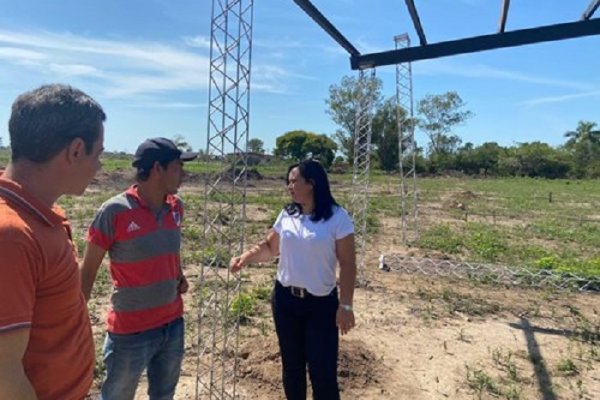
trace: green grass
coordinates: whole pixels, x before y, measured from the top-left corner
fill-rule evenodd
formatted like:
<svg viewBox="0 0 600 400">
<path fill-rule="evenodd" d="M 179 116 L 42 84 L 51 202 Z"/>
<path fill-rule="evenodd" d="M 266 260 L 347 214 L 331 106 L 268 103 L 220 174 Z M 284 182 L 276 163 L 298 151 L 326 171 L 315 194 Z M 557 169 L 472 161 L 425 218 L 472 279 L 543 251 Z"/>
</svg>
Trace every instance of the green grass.
<svg viewBox="0 0 600 400">
<path fill-rule="evenodd" d="M 483 393 L 489 393 L 496 396 L 500 396 L 501 392 L 495 380 L 491 376 L 481 369 L 477 369 L 473 371 L 467 366 L 466 369 L 466 380 L 469 387 L 477 393 L 481 400 Z"/>
<path fill-rule="evenodd" d="M 230 308 L 230 318 L 235 318 L 239 316 L 240 323 L 245 324 L 249 323 L 252 318 L 258 314 L 261 307 L 260 306 L 268 303 L 271 296 L 271 286 L 258 286 L 249 291 L 237 294 L 232 300 Z"/>
<path fill-rule="evenodd" d="M 551 270 L 558 273 L 573 273 L 588 277 L 600 277 L 600 183 L 594 180 L 550 180 L 523 178 L 475 179 L 471 178 L 418 178 L 417 182 L 420 236 L 408 244 L 412 247 L 439 252 L 453 259 Z M 209 202 L 242 203 L 259 207 L 264 215 L 246 224 L 245 233 L 253 239 L 264 234 L 265 226 L 270 225 L 283 206 L 289 201 L 283 180 L 289 163 L 283 161 L 252 167 L 269 180 L 249 181 L 244 200 L 240 192 L 225 191 L 211 195 Z M 399 179 L 397 175 L 372 170 L 369 194 L 369 209 L 367 217 L 368 237 L 374 244 L 381 240 L 380 234 L 388 235 L 400 224 Z M 229 255 L 210 242 L 192 246 L 202 241 L 204 217 L 204 179 L 188 184 L 196 187 L 193 193 L 182 191 L 186 208 L 186 222 L 184 226 L 184 260 L 195 263 L 216 259 L 218 264 L 225 265 Z M 119 191 L 104 188 L 100 191 L 92 191 L 81 197 L 63 196 L 59 202 L 71 220 L 76 235 L 83 235 L 100 204 Z M 344 174 L 330 174 L 333 196 L 351 212 L 352 176 L 351 170 Z M 103 171 L 131 171 L 131 155 L 108 153 L 103 156 Z M 186 169 L 193 174 L 210 174 L 230 168 L 230 163 L 195 161 L 186 164 Z M 9 151 L 3 148 L 0 152 L 0 166 L 8 161 Z M 222 229 L 234 229 L 226 218 L 221 221 Z"/>
<path fill-rule="evenodd" d="M 8 163 L 10 159 L 10 150 L 6 148 L 1 148 L 0 151 L 0 168 L 4 168 Z"/>
<path fill-rule="evenodd" d="M 573 361 L 569 358 L 565 358 L 560 360 L 557 366 L 557 370 L 562 374 L 566 376 L 574 376 L 578 374 L 580 374 L 579 373 L 578 369 Z"/>
<path fill-rule="evenodd" d="M 460 253 L 463 246 L 463 238 L 456 232 L 452 228 L 449 224 L 439 224 L 425 230 L 421 233 L 419 242 L 417 243 L 418 247 L 427 249 L 438 250 L 445 253 L 452 254 L 456 254 Z"/>
<path fill-rule="evenodd" d="M 600 277 L 600 258 L 584 260 L 569 258 L 561 258 L 554 256 L 550 256 L 541 258 L 535 262 L 535 266 L 540 269 L 551 270 L 560 273 L 569 273 L 581 275 L 588 278 L 595 277 Z"/>
<path fill-rule="evenodd" d="M 595 180 L 548 180 L 524 178 L 488 179 L 424 178 L 417 181 L 419 197 L 420 237 L 410 245 L 418 248 L 434 250 L 463 261 L 494 263 L 538 269 L 549 269 L 559 273 L 574 273 L 589 277 L 599 277 L 598 260 L 600 256 L 600 185 Z M 372 194 L 371 204 L 375 205 L 381 216 L 399 216 L 394 209 L 396 198 L 391 198 L 389 193 Z"/>
<path fill-rule="evenodd" d="M 231 303 L 230 312 L 230 317 L 232 318 L 239 317 L 239 321 L 243 324 L 247 323 L 254 314 L 257 307 L 257 301 L 255 297 L 247 293 L 240 293 L 234 297 Z"/>
</svg>

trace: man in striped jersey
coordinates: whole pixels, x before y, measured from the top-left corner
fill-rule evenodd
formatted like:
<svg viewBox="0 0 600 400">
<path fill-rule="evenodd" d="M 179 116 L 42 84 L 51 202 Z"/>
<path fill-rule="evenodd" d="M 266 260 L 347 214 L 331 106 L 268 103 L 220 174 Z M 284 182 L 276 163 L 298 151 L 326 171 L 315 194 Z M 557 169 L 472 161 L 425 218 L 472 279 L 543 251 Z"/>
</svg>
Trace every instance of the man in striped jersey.
<svg viewBox="0 0 600 400">
<path fill-rule="evenodd" d="M 182 272 L 180 256 L 181 228 L 183 206 L 180 198 L 176 194 L 183 178 L 183 162 L 197 158 L 195 153 L 183 153 L 169 139 L 153 138 L 143 142 L 135 153 L 133 165 L 137 170 L 136 183 L 124 192 L 108 200 L 100 207 L 88 232 L 87 245 L 81 267 L 82 287 L 85 298 L 89 299 L 94 280 L 105 253 L 109 253 L 113 290 L 107 320 L 107 333 L 103 348 L 106 372 L 101 391 L 101 399 L 108 400 L 133 399 L 141 373 L 147 368 L 148 394 L 151 400 L 173 399 L 179 377 L 184 348 L 183 305 L 181 295 L 187 291 L 187 282 Z"/>
</svg>

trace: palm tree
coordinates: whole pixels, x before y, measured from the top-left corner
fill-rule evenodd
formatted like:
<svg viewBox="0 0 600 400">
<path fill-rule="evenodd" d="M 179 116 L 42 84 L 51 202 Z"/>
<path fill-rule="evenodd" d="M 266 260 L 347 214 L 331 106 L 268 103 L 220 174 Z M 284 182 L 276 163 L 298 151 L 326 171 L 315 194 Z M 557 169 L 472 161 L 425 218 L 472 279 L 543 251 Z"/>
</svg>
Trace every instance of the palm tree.
<svg viewBox="0 0 600 400">
<path fill-rule="evenodd" d="M 177 134 L 173 136 L 172 140 L 176 147 L 183 151 L 189 152 L 193 151 L 191 146 L 186 140 L 184 136 L 180 134 Z"/>
<path fill-rule="evenodd" d="M 593 175 L 594 165 L 600 157 L 600 130 L 595 129 L 597 125 L 596 123 L 587 121 L 580 121 L 575 131 L 570 131 L 565 133 L 565 137 L 569 138 L 565 145 L 566 148 L 570 150 L 573 156 L 574 170 L 576 176 L 581 177 Z"/>
<path fill-rule="evenodd" d="M 576 144 L 589 142 L 591 144 L 595 144 L 600 143 L 600 130 L 594 130 L 598 123 L 587 121 L 579 121 L 577 127 L 575 131 L 569 131 L 564 134 L 565 137 L 569 138 L 565 145 L 568 149 L 569 148 L 573 149 Z"/>
</svg>

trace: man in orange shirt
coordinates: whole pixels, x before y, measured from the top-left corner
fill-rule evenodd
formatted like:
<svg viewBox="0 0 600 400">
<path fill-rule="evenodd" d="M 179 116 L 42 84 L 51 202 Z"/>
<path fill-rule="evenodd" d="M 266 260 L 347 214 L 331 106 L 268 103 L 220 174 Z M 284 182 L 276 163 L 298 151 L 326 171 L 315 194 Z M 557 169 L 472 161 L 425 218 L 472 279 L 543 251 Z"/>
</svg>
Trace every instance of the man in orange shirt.
<svg viewBox="0 0 600 400">
<path fill-rule="evenodd" d="M 21 95 L 14 102 L 9 123 L 11 161 L 0 178 L 0 399 L 14 399 L 25 400 L 81 399 L 86 396 L 93 380 L 94 352 L 92 334 L 86 304 L 81 290 L 76 251 L 64 212 L 54 203 L 64 194 L 81 195 L 100 167 L 99 157 L 103 150 L 103 123 L 106 117 L 100 105 L 83 92 L 65 85 L 47 85 Z"/>
</svg>

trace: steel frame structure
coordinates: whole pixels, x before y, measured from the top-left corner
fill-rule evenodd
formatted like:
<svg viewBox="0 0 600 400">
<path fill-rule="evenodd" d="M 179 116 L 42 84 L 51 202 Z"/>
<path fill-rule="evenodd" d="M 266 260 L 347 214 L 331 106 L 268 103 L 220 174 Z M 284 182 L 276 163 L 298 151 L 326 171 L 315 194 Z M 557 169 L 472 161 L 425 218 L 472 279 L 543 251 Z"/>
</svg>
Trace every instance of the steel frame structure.
<svg viewBox="0 0 600 400">
<path fill-rule="evenodd" d="M 600 6 L 600 0 L 592 0 L 579 21 L 537 27 L 506 32 L 505 28 L 508 15 L 510 0 L 502 0 L 502 5 L 498 33 L 430 44 L 426 40 L 425 33 L 413 0 L 405 0 L 410 15 L 416 32 L 420 40 L 420 46 L 367 54 L 361 54 L 317 8 L 308 0 L 293 0 L 337 42 L 350 54 L 351 69 L 357 70 L 401 63 L 501 48 L 512 47 L 543 42 L 554 41 L 594 35 L 600 35 L 600 19 L 592 19 L 593 15 Z"/>
<path fill-rule="evenodd" d="M 214 256 L 201 265 L 199 286 L 196 294 L 198 301 L 196 398 L 221 399 L 236 399 L 237 351 L 239 328 L 239 316 L 230 314 L 232 301 L 239 292 L 241 283 L 239 276 L 230 275 L 228 268 L 218 268 L 231 254 L 243 251 L 245 235 L 245 206 L 247 161 L 246 155 L 249 127 L 249 108 L 252 41 L 253 0 L 212 0 L 212 7 L 208 123 L 206 155 L 220 161 L 223 169 L 207 177 L 205 185 L 204 250 L 212 248 Z M 359 82 L 364 85 L 368 69 L 372 78 L 377 66 L 406 63 L 410 74 L 410 62 L 452 55 L 600 34 L 600 20 L 591 18 L 600 5 L 600 0 L 593 0 L 583 13 L 580 21 L 505 32 L 510 0 L 503 0 L 498 33 L 432 44 L 428 43 L 413 0 L 405 1 L 420 42 L 419 47 L 398 46 L 392 51 L 362 55 L 308 0 L 293 0 L 350 54 L 351 69 L 360 70 Z M 372 125 L 372 94 L 368 91 L 359 101 L 355 134 L 352 208 L 358 230 L 359 267 L 363 265 L 366 230 Z M 414 133 L 411 126 L 408 133 L 414 158 Z M 399 147 L 403 150 L 404 129 L 400 128 Z M 407 193 L 404 179 L 402 194 Z M 400 160 L 400 170 L 404 172 L 404 164 Z M 220 249 L 226 249 L 225 255 L 221 254 Z M 410 110 L 412 116 L 412 94 Z"/>
<path fill-rule="evenodd" d="M 506 24 L 508 17 L 510 0 L 502 0 L 498 30 L 495 34 L 479 36 L 430 44 L 428 43 L 414 0 L 404 0 L 420 42 L 420 46 L 398 46 L 393 50 L 363 55 L 309 0 L 293 0 L 296 4 L 342 47 L 349 53 L 351 69 L 361 71 L 361 79 L 365 70 L 387 65 L 397 65 L 397 72 L 397 97 L 401 96 L 398 92 L 402 87 L 398 77 L 403 71 L 403 65 L 408 65 L 409 76 L 411 70 L 410 63 L 415 61 L 502 48 L 595 35 L 600 35 L 600 19 L 590 19 L 600 6 L 600 0 L 592 0 L 579 21 L 537 27 L 506 32 Z M 359 201 L 359 196 L 364 187 L 368 187 L 368 176 L 364 176 L 368 168 L 368 156 L 366 167 L 355 160 L 353 181 L 356 185 L 353 194 L 353 215 L 358 228 L 358 234 L 364 236 L 359 238 L 357 248 L 360 259 L 359 268 L 363 265 L 364 237 L 365 231 L 363 227 L 366 220 L 367 197 Z M 406 183 L 406 176 L 401 176 L 402 237 L 406 241 L 406 207 L 409 198 Z M 358 144 L 359 136 L 358 123 L 355 138 L 355 155 L 365 150 Z M 399 154 L 401 175 L 404 173 L 402 150 Z M 416 190 L 414 190 L 414 209 L 413 214 L 416 222 Z M 400 150 L 402 149 L 402 139 L 400 139 Z M 409 173 L 416 177 L 415 171 Z M 414 142 L 414 130 L 411 137 Z M 399 127 L 399 135 L 403 130 Z M 412 86 L 407 92 L 412 92 Z"/>
<path fill-rule="evenodd" d="M 374 91 L 373 83 L 375 76 L 375 69 L 368 71 L 359 71 L 358 92 L 360 96 L 357 100 L 354 140 L 353 167 L 351 206 L 351 212 L 355 227 L 355 239 L 357 254 L 358 280 L 360 284 L 364 279 L 364 265 L 367 231 L 368 192 L 369 188 L 373 109 Z"/>
<path fill-rule="evenodd" d="M 415 127 L 412 76 L 412 66 L 410 62 L 396 64 L 396 118 L 398 137 L 399 172 L 400 182 L 399 189 L 401 224 L 400 230 L 402 243 L 406 244 L 409 239 L 414 240 L 418 238 L 418 226 L 417 222 L 418 212 L 416 177 L 416 156 Z M 409 34 L 403 34 L 394 37 L 395 49 L 408 48 L 411 44 Z M 412 237 L 408 237 L 412 232 Z"/>
<path fill-rule="evenodd" d="M 208 121 L 206 155 L 220 162 L 221 169 L 206 178 L 204 196 L 204 253 L 206 259 L 201 264 L 199 284 L 196 292 L 198 308 L 196 375 L 195 399 L 236 399 L 237 362 L 237 350 L 239 338 L 239 315 L 232 314 L 232 303 L 239 293 L 241 284 L 240 276 L 231 274 L 228 268 L 229 256 L 243 251 L 245 235 L 245 207 L 247 163 L 246 152 L 249 128 L 250 75 L 251 69 L 253 0 L 213 0 L 212 5 L 209 89 Z"/>
</svg>

